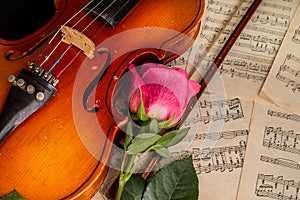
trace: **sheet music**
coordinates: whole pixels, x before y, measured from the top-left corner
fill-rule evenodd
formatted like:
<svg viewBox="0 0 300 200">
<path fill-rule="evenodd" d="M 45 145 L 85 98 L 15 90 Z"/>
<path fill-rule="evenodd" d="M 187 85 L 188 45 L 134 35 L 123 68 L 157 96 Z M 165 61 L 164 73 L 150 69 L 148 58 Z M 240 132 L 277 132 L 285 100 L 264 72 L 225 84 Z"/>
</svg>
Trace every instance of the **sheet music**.
<svg viewBox="0 0 300 200">
<path fill-rule="evenodd" d="M 300 8 L 298 5 L 298 8 L 291 24 L 277 55 L 275 59 L 271 70 L 267 78 L 261 91 L 260 95 L 265 98 L 279 106 L 291 112 L 296 112 L 294 113 L 300 114 L 300 54 L 300 24 L 299 20 L 300 16 Z"/>
<path fill-rule="evenodd" d="M 297 6 L 300 0 L 264 0 L 258 8 L 230 51 L 220 67 L 219 73 L 222 75 L 224 85 L 228 93 L 234 96 L 239 96 L 251 98 L 256 98 L 269 71 L 291 21 Z M 195 44 L 192 49 L 174 63 L 174 65 L 184 64 L 188 70 L 190 65 L 196 66 L 201 75 L 205 74 L 207 68 L 213 60 L 222 47 L 253 0 L 230 0 L 226 1 L 208 0 L 206 9 L 203 17 L 201 30 Z M 246 87 L 247 93 L 241 93 Z"/>
<path fill-rule="evenodd" d="M 240 183 L 238 195 L 238 200 L 251 199 L 263 200 L 268 199 L 282 199 L 293 200 L 300 199 L 300 192 L 299 194 L 300 183 L 300 116 L 283 111 L 276 107 L 260 102 L 255 102 L 252 121 L 250 127 L 247 145 L 247 150 L 245 156 L 245 161 Z"/>
<path fill-rule="evenodd" d="M 264 0 L 243 32 L 233 48 L 220 67 L 220 72 L 214 76 L 221 76 L 226 93 L 236 97 L 230 100 L 236 99 L 240 100 L 244 97 L 251 99 L 243 106 L 239 106 L 241 111 L 236 119 L 228 118 L 222 130 L 218 131 L 205 131 L 205 126 L 213 123 L 214 116 L 205 115 L 205 106 L 217 105 L 217 102 L 213 103 L 201 98 L 198 102 L 200 111 L 191 113 L 193 114 L 186 123 L 186 125 L 196 124 L 199 129 L 195 130 L 194 141 L 186 154 L 193 154 L 194 165 L 199 178 L 199 199 L 214 199 L 231 200 L 237 198 L 237 194 L 241 172 L 243 169 L 245 157 L 244 157 L 248 144 L 246 143 L 249 129 L 250 121 L 249 117 L 252 113 L 252 100 L 256 98 L 263 83 L 271 67 L 273 61 L 285 34 L 299 1 L 292 0 L 288 1 L 278 0 Z M 230 35 L 242 16 L 246 11 L 252 1 L 236 1 L 232 0 L 224 2 L 209 0 L 203 18 L 200 33 L 193 48 L 171 65 L 182 65 L 185 69 L 189 70 L 190 65 L 199 67 L 198 70 L 202 76 L 206 72 L 207 68 L 224 44 Z M 282 165 L 290 165 L 290 161 L 279 158 L 272 158 L 281 161 Z M 216 84 L 213 79 L 209 85 Z M 211 92 L 211 87 L 206 89 Z M 247 92 L 240 92 L 245 90 L 247 87 Z M 246 196 L 244 199 L 252 199 Z M 197 79 L 198 77 L 195 78 L 193 73 L 192 78 Z M 266 156 L 261 159 L 267 160 Z"/>
<path fill-rule="evenodd" d="M 249 126 L 253 105 L 253 101 L 246 101 L 243 99 L 231 97 L 224 99 L 216 98 L 217 100 L 211 99 L 212 94 L 205 93 L 201 96 L 184 125 L 191 127 L 189 133 L 180 146 L 184 146 L 188 148 L 184 148 L 176 146 L 170 149 L 173 153 L 173 157 L 192 155 L 195 169 L 199 179 L 199 199 L 214 199 L 231 200 L 236 198 L 240 175 L 243 165 Z M 185 149 L 179 152 L 178 149 Z"/>
</svg>

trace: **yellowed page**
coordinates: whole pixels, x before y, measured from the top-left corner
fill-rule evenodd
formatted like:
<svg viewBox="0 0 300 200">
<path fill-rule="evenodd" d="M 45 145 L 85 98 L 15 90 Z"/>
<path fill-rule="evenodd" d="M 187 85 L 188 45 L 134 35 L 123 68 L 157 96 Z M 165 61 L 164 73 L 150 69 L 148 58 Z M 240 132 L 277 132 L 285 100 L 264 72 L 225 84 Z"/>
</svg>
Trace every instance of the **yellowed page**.
<svg viewBox="0 0 300 200">
<path fill-rule="evenodd" d="M 253 114 L 248 139 L 244 166 L 240 182 L 240 186 L 238 196 L 238 200 L 242 200 L 249 199 L 253 200 L 278 199 L 299 199 L 300 195 L 299 191 L 300 185 L 300 116 L 288 113 L 276 107 L 259 102 L 255 102 Z"/>
<path fill-rule="evenodd" d="M 261 4 L 243 31 L 233 47 L 224 60 L 217 73 L 222 74 L 223 83 L 227 93 L 231 95 L 256 99 L 270 69 L 297 7 L 299 0 L 263 0 Z M 176 60 L 175 64 L 179 65 L 182 64 L 190 65 L 197 67 L 197 71 L 203 76 L 213 60 L 219 52 L 225 42 L 232 33 L 237 24 L 252 2 L 251 0 L 247 1 L 235 0 L 221 1 L 209 0 L 203 17 L 201 30 L 192 49 L 185 54 L 181 59 Z"/>
<path fill-rule="evenodd" d="M 265 82 L 261 91 L 260 95 L 265 98 L 290 112 L 300 114 L 300 49 L 300 21 L 299 23 L 300 15 L 300 8 L 299 5 L 292 22 L 275 59 L 271 70 Z"/>
<path fill-rule="evenodd" d="M 187 153 L 192 154 L 194 159 L 194 165 L 197 172 L 200 184 L 199 187 L 199 200 L 204 199 L 211 199 L 232 200 L 237 198 L 237 194 L 241 172 L 243 168 L 243 158 L 244 149 L 248 144 L 242 142 L 247 140 L 247 133 L 250 122 L 250 118 L 246 118 L 252 115 L 252 100 L 257 98 L 257 95 L 271 67 L 274 58 L 285 34 L 296 7 L 300 1 L 265 0 L 261 5 L 231 51 L 224 61 L 219 71 L 209 85 L 207 90 L 209 94 L 223 92 L 223 96 L 228 100 L 232 100 L 229 96 L 233 96 L 240 100 L 245 116 L 245 117 L 229 121 L 219 131 L 207 130 L 208 126 L 218 127 L 212 120 L 207 122 L 207 124 L 203 124 L 203 111 L 193 112 L 194 116 L 190 120 L 185 123 L 196 123 L 192 130 L 197 133 L 192 144 Z M 221 3 L 221 1 L 209 1 L 203 17 L 202 26 L 200 33 L 193 48 L 184 55 L 183 58 L 176 60 L 178 65 L 184 65 L 188 69 L 189 65 L 196 66 L 201 75 L 205 74 L 206 70 L 210 63 L 218 53 L 244 13 L 252 1 L 228 1 Z M 208 100 L 204 101 L 206 97 L 202 96 L 199 101 L 202 106 L 212 104 Z M 215 135 L 231 135 L 232 139 L 225 139 Z M 226 15 L 230 9 L 232 15 Z M 220 163 L 227 162 L 226 167 Z M 243 101 L 244 96 L 249 101 Z"/>
<path fill-rule="evenodd" d="M 183 127 L 192 127 L 188 135 L 180 145 L 170 148 L 174 155 L 174 157 L 192 155 L 195 169 L 199 180 L 199 199 L 214 199 L 231 200 L 236 198 L 239 180 L 243 164 L 250 119 L 253 107 L 253 102 L 238 98 L 228 97 L 224 100 L 221 96 L 216 97 L 211 94 L 203 94 L 195 106 L 185 123 Z"/>
<path fill-rule="evenodd" d="M 298 0 L 285 1 L 281 0 L 264 0 L 259 7 L 244 30 L 232 49 L 227 56 L 221 66 L 220 71 L 222 75 L 227 93 L 237 96 L 241 96 L 251 98 L 256 98 L 265 79 L 272 65 L 273 61 L 280 46 L 291 19 L 299 2 Z"/>
</svg>

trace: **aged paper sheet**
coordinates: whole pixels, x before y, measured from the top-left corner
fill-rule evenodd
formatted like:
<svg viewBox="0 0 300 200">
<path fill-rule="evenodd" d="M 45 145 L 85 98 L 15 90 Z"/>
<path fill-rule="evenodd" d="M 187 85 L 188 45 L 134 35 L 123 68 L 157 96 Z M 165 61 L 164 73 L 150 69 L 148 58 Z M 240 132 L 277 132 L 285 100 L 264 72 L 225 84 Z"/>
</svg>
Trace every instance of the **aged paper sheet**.
<svg viewBox="0 0 300 200">
<path fill-rule="evenodd" d="M 253 99 L 257 97 L 264 81 L 267 76 L 275 57 L 284 37 L 300 0 L 263 0 L 263 1 L 249 22 L 231 50 L 221 65 L 218 73 L 222 74 L 223 82 L 226 92 L 234 96 L 239 96 Z M 194 46 L 191 51 L 186 53 L 182 59 L 177 60 L 177 65 L 182 61 L 185 65 L 190 65 L 197 67 L 197 71 L 202 75 L 206 72 L 208 67 L 220 50 L 228 38 L 232 33 L 237 24 L 252 2 L 252 0 L 240 1 L 242 0 L 232 0 L 224 1 L 208 0 L 206 9 L 203 17 L 201 30 Z"/>
<path fill-rule="evenodd" d="M 203 124 L 205 118 L 202 111 L 206 106 L 209 114 L 213 113 L 214 107 L 218 104 L 216 102 L 212 103 L 203 95 L 199 101 L 200 112 L 193 112 L 194 116 L 185 123 L 195 123 L 192 130 L 196 134 L 188 153 L 193 155 L 194 163 L 199 179 L 199 200 L 206 199 L 211 199 L 232 200 L 237 198 L 237 194 L 241 172 L 244 165 L 244 154 L 247 144 L 242 141 L 247 141 L 248 128 L 250 124 L 249 116 L 252 115 L 253 104 L 252 100 L 256 99 L 260 89 L 270 69 L 276 54 L 287 30 L 299 1 L 265 0 L 260 6 L 228 55 L 206 90 L 215 93 L 224 92 L 227 101 L 235 99 L 240 100 L 244 116 L 240 118 L 226 122 L 222 129 L 218 131 L 209 131 L 205 130 L 209 124 L 214 127 L 218 127 L 213 120 L 209 121 L 207 125 Z M 207 7 L 204 14 L 200 33 L 193 48 L 184 55 L 182 59 L 179 59 L 175 65 L 182 64 L 189 70 L 189 65 L 198 67 L 197 71 L 202 75 L 206 72 L 207 68 L 220 50 L 242 16 L 246 11 L 252 1 L 237 1 L 231 0 L 226 2 L 216 1 L 208 1 Z M 222 137 L 217 137 L 216 134 L 219 135 L 227 135 L 227 140 Z M 244 97 L 250 101 L 243 101 Z M 230 140 L 228 135 L 233 136 Z M 192 78 L 196 79 L 193 73 Z"/>
<path fill-rule="evenodd" d="M 244 100 L 239 98 L 234 98 L 228 97 L 225 99 L 211 99 L 211 94 L 203 94 L 197 103 L 184 125 L 191 127 L 189 134 L 182 143 L 187 143 L 186 148 L 183 152 L 174 152 L 174 156 L 192 155 L 195 169 L 199 180 L 199 199 L 213 199 L 232 200 L 236 198 L 241 171 L 244 163 L 244 156 L 246 148 L 246 143 L 248 135 L 249 124 L 253 106 L 253 102 Z"/>
<path fill-rule="evenodd" d="M 264 0 L 256 11 L 248 24 L 222 64 L 220 71 L 222 75 L 225 86 L 227 92 L 233 95 L 251 98 L 256 98 L 265 79 L 272 65 L 273 61 L 280 46 L 289 24 L 293 16 L 299 1 L 295 0 L 290 1 L 278 0 Z"/>
<path fill-rule="evenodd" d="M 275 59 L 271 70 L 266 80 L 260 93 L 261 96 L 281 107 L 291 112 L 296 112 L 294 113 L 300 114 L 300 53 L 300 21 L 299 23 L 300 15 L 300 5 L 298 8 L 288 30 L 286 35 Z"/>
<path fill-rule="evenodd" d="M 248 137 L 247 148 L 244 166 L 242 173 L 238 196 L 238 200 L 242 200 L 249 199 L 253 200 L 274 199 L 280 199 L 295 200 L 300 198 L 299 188 L 300 189 L 300 136 L 300 116 L 288 113 L 276 107 L 259 102 L 255 102 L 254 110 Z"/>
</svg>

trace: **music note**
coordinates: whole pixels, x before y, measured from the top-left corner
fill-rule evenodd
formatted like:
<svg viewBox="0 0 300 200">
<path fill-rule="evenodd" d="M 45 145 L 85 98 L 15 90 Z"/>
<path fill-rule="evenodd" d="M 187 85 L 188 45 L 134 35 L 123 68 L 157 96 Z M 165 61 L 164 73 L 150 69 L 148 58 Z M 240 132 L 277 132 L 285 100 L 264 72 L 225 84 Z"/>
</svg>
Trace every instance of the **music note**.
<svg viewBox="0 0 300 200">
<path fill-rule="evenodd" d="M 293 37 L 292 36 L 292 41 L 297 44 L 300 44 L 300 25 L 295 31 Z"/>
<path fill-rule="evenodd" d="M 290 180 L 286 179 L 282 176 L 267 175 L 263 174 L 258 174 L 257 177 L 256 189 L 255 194 L 259 197 L 267 197 L 273 199 L 284 199 L 288 200 L 290 199 L 294 200 L 298 200 L 299 191 L 299 187 L 300 181 L 296 182 L 295 180 Z"/>
<path fill-rule="evenodd" d="M 266 127 L 265 130 L 263 141 L 263 146 L 265 146 L 269 148 L 272 148 L 296 154 L 300 154 L 300 134 L 296 133 L 292 130 L 286 131 L 287 130 L 282 130 L 282 127 L 275 127 L 277 128 L 271 127 Z M 288 140 L 285 138 L 289 138 Z"/>
</svg>

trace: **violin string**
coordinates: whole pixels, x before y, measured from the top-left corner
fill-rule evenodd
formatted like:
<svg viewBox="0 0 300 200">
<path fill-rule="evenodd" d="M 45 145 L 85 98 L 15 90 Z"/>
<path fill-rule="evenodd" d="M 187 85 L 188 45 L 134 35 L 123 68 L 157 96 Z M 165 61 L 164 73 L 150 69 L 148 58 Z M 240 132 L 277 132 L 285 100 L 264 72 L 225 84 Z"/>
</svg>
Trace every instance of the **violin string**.
<svg viewBox="0 0 300 200">
<path fill-rule="evenodd" d="M 81 32 L 83 33 L 86 29 L 94 23 L 101 15 L 102 14 L 109 8 L 113 5 L 114 2 L 115 4 L 116 0 L 115 0 L 111 2 L 108 7 L 107 7 L 99 14 L 84 28 Z M 102 26 L 101 31 L 104 27 L 106 26 Z"/>
<path fill-rule="evenodd" d="M 101 33 L 102 29 L 106 26 L 102 26 L 97 32 L 97 33 L 92 36 L 91 39 L 92 39 L 96 38 L 99 33 Z M 96 19 L 93 20 L 88 26 L 89 26 L 94 22 L 98 19 L 97 18 L 101 17 L 99 16 L 97 16 Z M 123 9 L 125 5 L 126 7 L 126 4 L 123 4 L 120 8 L 119 10 Z M 118 13 L 119 12 L 115 12 L 115 14 L 111 17 L 115 17 Z M 84 30 L 88 28 L 86 26 L 86 28 Z M 115 2 L 116 0 L 113 1 Z M 107 21 L 106 24 L 108 23 Z"/>
<path fill-rule="evenodd" d="M 35 63 L 37 59 L 43 55 L 46 50 L 53 41 L 55 38 L 60 32 L 62 28 L 62 26 L 64 26 L 68 23 L 73 19 L 80 13 L 90 5 L 93 1 L 91 1 L 88 3 L 76 13 L 68 20 L 59 28 L 51 39 L 43 49 L 39 55 L 34 59 L 34 61 Z M 96 7 L 97 6 L 102 2 L 104 1 L 102 0 L 90 10 L 89 13 L 93 11 Z M 50 59 L 46 57 L 45 57 L 46 60 Z M 40 66 L 42 66 L 41 64 Z"/>
<path fill-rule="evenodd" d="M 57 30 L 55 34 L 45 47 L 41 53 L 35 58 L 34 62 L 36 62 L 37 58 L 41 56 L 43 56 L 42 55 L 53 41 L 54 41 L 55 37 L 60 33 L 63 26 L 65 26 L 72 20 L 80 13 L 90 5 L 93 1 L 91 1 L 87 4 L 76 13 L 68 20 Z M 104 0 L 101 0 L 82 17 L 70 28 L 74 28 L 77 25 L 87 16 L 97 8 Z M 58 47 L 60 43 L 61 45 L 62 40 L 60 40 L 60 41 L 48 55 L 46 56 L 45 57 L 44 61 L 39 65 L 42 66 L 44 66 L 43 65 L 51 56 L 55 51 Z M 69 34 L 67 33 L 66 33 L 63 38 L 67 36 Z M 100 14 L 102 14 L 101 12 Z"/>
<path fill-rule="evenodd" d="M 56 77 L 59 78 L 62 73 L 67 69 L 80 54 L 81 53 L 79 50 L 78 52 L 70 62 L 61 70 L 60 71 Z M 93 36 L 92 39 L 94 39 L 97 35 L 105 26 L 101 26 L 103 27 L 97 31 L 99 32 Z M 94 22 L 97 20 L 95 19 L 81 32 L 84 32 L 88 27 L 89 26 Z M 65 55 L 66 52 L 70 49 L 72 45 L 70 45 L 63 54 L 61 57 L 63 57 L 63 55 Z M 122 7 L 121 5 L 121 10 L 125 5 L 124 3 Z M 117 14 L 116 12 L 114 16 L 113 14 L 113 17 Z M 100 15 L 97 16 L 97 17 L 98 18 Z M 106 23 L 107 25 L 107 22 Z"/>
<path fill-rule="evenodd" d="M 71 65 L 71 62 L 72 64 L 74 60 L 80 55 L 81 51 L 78 51 L 78 52 L 74 57 L 68 64 L 69 65 L 67 65 L 61 70 L 60 71 L 56 77 L 59 78 L 62 73 Z M 95 34 L 91 39 L 94 39 L 105 26 L 101 26 L 103 27 L 97 31 L 99 32 Z M 71 49 L 71 45 L 70 45 L 65 52 L 66 54 L 66 52 L 70 47 Z M 95 21 L 97 20 L 93 20 L 89 25 L 90 25 Z M 121 8 L 122 9 L 125 5 L 122 5 Z M 116 12 L 114 16 L 113 14 L 113 17 L 117 15 L 117 14 Z M 107 25 L 107 22 L 106 23 Z"/>
<path fill-rule="evenodd" d="M 62 73 L 72 64 L 75 59 L 79 56 L 81 52 L 79 50 L 77 53 L 67 65 L 61 70 L 60 71 L 56 77 L 57 78 L 59 78 Z"/>
<path fill-rule="evenodd" d="M 74 60 L 80 55 L 81 51 L 78 51 L 78 52 L 70 62 L 61 70 L 60 71 L 56 77 L 59 78 L 62 73 L 71 65 L 71 62 L 72 64 Z M 94 39 L 102 30 L 105 26 L 102 26 L 98 31 L 98 33 L 94 34 L 94 36 L 90 39 Z M 82 32 L 84 32 L 91 24 L 95 22 L 100 15 L 99 15 L 95 18 L 97 19 L 95 19 L 89 24 L 88 25 Z M 70 49 L 72 45 L 68 45 L 70 46 L 68 47 L 61 57 L 63 57 L 63 55 L 65 55 L 66 52 Z M 120 9 L 122 9 L 125 5 L 126 4 L 123 4 Z M 116 1 L 112 2 L 112 4 L 108 6 L 108 9 L 111 5 Z M 113 17 L 117 15 L 117 11 L 113 16 Z M 56 61 L 56 63 L 55 66 L 57 63 Z M 107 25 L 107 22 L 106 23 Z"/>
<path fill-rule="evenodd" d="M 82 33 L 93 23 L 109 8 L 111 7 L 116 0 L 115 0 L 111 2 L 102 12 L 97 15 L 94 20 L 87 25 L 81 32 Z M 62 58 L 67 52 L 71 47 L 73 44 L 72 42 L 68 47 L 63 53 L 55 62 L 48 71 L 50 73 L 60 61 Z M 88 12 L 79 20 L 71 27 L 73 28 L 78 25 L 80 21 L 81 21 L 93 11 L 98 6 L 99 6 L 102 1 L 101 1 Z M 60 40 L 56 46 L 55 46 L 47 57 L 47 61 L 51 55 L 55 52 L 58 47 L 62 42 L 62 40 Z M 40 65 L 42 66 L 46 61 L 45 59 L 44 62 Z M 66 33 L 63 38 L 67 36 L 68 33 Z M 101 30 L 105 27 L 105 26 L 106 25 L 102 26 Z M 76 39 L 80 36 L 78 36 L 74 39 Z"/>
<path fill-rule="evenodd" d="M 96 21 L 105 11 L 111 7 L 116 0 L 114 0 L 100 13 L 80 32 L 82 33 Z M 73 44 L 72 42 L 68 47 L 62 54 L 55 62 L 48 71 L 50 73 L 56 66 L 67 52 L 72 46 Z M 50 53 L 48 57 L 51 56 L 62 42 L 62 40 L 61 39 L 58 43 Z M 90 13 L 91 12 L 87 12 L 80 20 L 80 21 Z M 77 23 L 72 26 L 72 28 L 79 24 L 79 20 Z M 99 31 L 101 31 L 106 25 L 106 24 L 100 28 Z M 74 39 L 76 39 L 80 36 L 78 36 Z M 95 6 L 93 9 L 94 9 L 97 7 Z M 97 5 L 98 7 L 98 4 Z"/>
<path fill-rule="evenodd" d="M 66 21 L 56 33 L 53 37 L 49 42 L 47 46 L 49 46 L 55 38 L 61 31 L 62 27 L 69 23 L 72 19 L 73 19 L 80 13 L 90 5 L 93 1 L 91 1 L 87 4 L 74 15 L 67 21 Z M 43 65 L 51 56 L 56 50 L 61 43 L 62 43 L 62 39 L 66 37 L 68 34 L 67 32 L 54 48 L 50 53 L 50 54 L 46 55 L 44 61 L 40 64 L 41 68 Z M 96 9 L 96 7 L 100 5 L 103 1 L 104 0 L 102 0 L 99 2 L 91 9 L 82 17 L 78 20 L 76 24 L 75 24 L 70 28 L 74 28 L 77 25 L 87 16 Z"/>
<path fill-rule="evenodd" d="M 71 61 L 61 70 L 60 71 L 56 76 L 56 78 L 59 78 L 62 73 L 67 69 L 80 54 L 82 52 L 78 51 L 77 53 Z M 81 32 L 84 32 L 90 25 L 96 21 L 96 19 L 95 19 Z M 70 49 L 72 45 L 69 45 L 69 46 L 66 50 L 61 57 Z M 102 31 L 101 30 L 106 26 L 102 26 L 98 31 L 98 33 Z M 112 4 L 109 5 L 108 8 L 115 2 L 114 0 L 112 3 Z M 117 15 L 118 14 L 117 11 L 113 17 Z M 91 38 L 93 39 L 95 38 L 97 34 L 95 34 L 94 37 Z M 122 5 L 121 10 L 125 5 L 124 3 L 123 6 Z M 101 14 L 97 16 L 97 18 L 102 14 L 100 13 Z M 106 8 L 103 12 L 107 9 L 107 8 Z"/>
<path fill-rule="evenodd" d="M 60 56 L 51 67 L 48 71 L 48 73 L 52 73 L 51 72 L 60 61 L 67 52 L 71 47 L 71 45 L 68 46 L 68 47 Z"/>
</svg>

